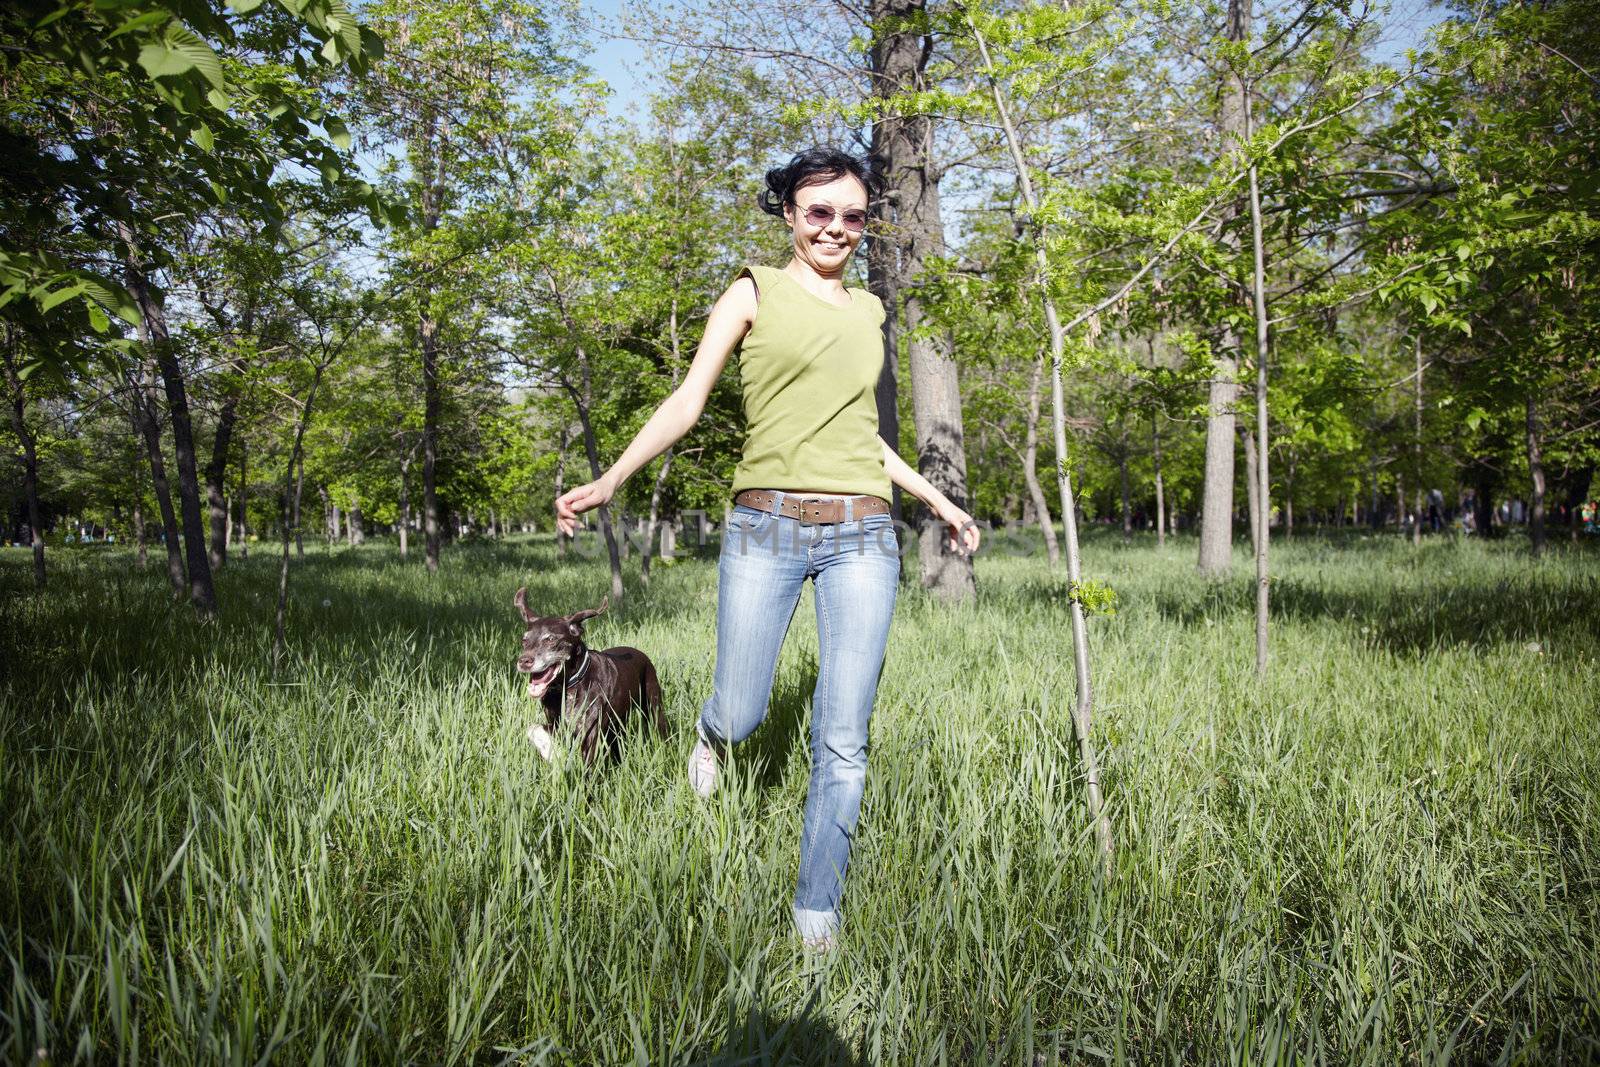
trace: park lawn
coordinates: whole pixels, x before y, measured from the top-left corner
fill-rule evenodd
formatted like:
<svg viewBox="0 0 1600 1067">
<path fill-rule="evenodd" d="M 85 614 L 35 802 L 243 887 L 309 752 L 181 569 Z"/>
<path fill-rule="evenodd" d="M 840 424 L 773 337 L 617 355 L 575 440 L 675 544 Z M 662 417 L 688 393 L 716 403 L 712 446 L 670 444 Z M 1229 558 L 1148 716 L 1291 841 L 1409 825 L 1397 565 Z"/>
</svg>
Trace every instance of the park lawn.
<svg viewBox="0 0 1600 1067">
<path fill-rule="evenodd" d="M 1530 562 L 1524 545 L 1352 535 L 1275 544 L 1272 679 L 1254 680 L 1251 566 L 1241 551 L 1232 581 L 1208 586 L 1193 575 L 1194 544 L 1090 532 L 1085 573 L 1117 589 L 1118 612 L 1091 619 L 1097 736 L 1117 848 L 1110 880 L 1099 877 L 1068 718 L 1072 673 L 1063 579 L 1000 543 L 978 559 L 979 603 L 945 608 L 903 584 L 873 726 L 872 767 L 846 896 L 847 928 L 837 955 L 821 964 L 801 955 L 788 921 L 808 764 L 805 725 L 818 645 L 808 588 L 781 660 L 770 716 L 709 803 L 691 793 L 682 770 L 714 666 L 715 552 L 666 566 L 588 629 L 591 644 L 641 646 L 661 671 L 673 736 L 666 744 L 636 737 L 619 765 L 591 774 L 543 765 L 522 735 L 532 713 L 511 670 L 520 632 L 511 594 L 525 582 L 535 609 L 563 613 L 597 603 L 608 584 L 600 559 L 557 556 L 548 538 L 449 547 L 437 577 L 382 544 L 310 553 L 294 573 L 290 665 L 274 677 L 268 653 L 277 561 L 266 545 L 219 576 L 223 621 L 206 627 L 166 600 L 159 559 L 139 573 L 125 550 L 52 551 L 49 595 L 34 597 L 25 551 L 0 553 L 0 808 L 7 824 L 0 882 L 0 1057 L 54 1062 L 525 1063 L 1592 1062 L 1600 1059 L 1600 825 L 1599 568 L 1589 546 Z"/>
</svg>

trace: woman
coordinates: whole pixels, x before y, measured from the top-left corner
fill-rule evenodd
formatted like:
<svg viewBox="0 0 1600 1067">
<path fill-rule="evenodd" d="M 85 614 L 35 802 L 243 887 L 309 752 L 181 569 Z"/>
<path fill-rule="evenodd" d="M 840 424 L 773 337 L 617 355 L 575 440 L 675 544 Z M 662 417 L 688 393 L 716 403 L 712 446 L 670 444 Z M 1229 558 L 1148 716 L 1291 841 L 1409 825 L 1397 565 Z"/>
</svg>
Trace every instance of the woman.
<svg viewBox="0 0 1600 1067">
<path fill-rule="evenodd" d="M 892 482 L 921 500 L 948 526 L 949 546 L 960 553 L 976 552 L 980 535 L 970 516 L 912 469 L 878 436 L 875 388 L 882 364 L 882 303 L 871 293 L 843 286 L 844 268 L 863 237 L 871 177 L 864 162 L 837 150 L 811 148 L 767 174 L 762 209 L 783 218 L 792 231 L 793 256 L 781 270 L 758 266 L 744 268 L 713 306 L 689 373 L 604 475 L 556 500 L 558 526 L 571 535 L 578 514 L 610 501 L 623 482 L 684 435 L 697 420 L 732 350 L 739 347 L 747 436 L 732 486 L 735 504 L 720 550 L 715 688 L 701 710 L 688 776 L 700 796 L 712 793 L 725 749 L 749 736 L 765 717 L 779 652 L 806 577 L 814 581 L 821 661 L 812 704 L 812 771 L 806 804 L 793 920 L 807 948 L 828 949 L 835 940 L 845 871 L 865 781 L 868 728 L 895 600 L 901 558 L 887 504 Z"/>
</svg>

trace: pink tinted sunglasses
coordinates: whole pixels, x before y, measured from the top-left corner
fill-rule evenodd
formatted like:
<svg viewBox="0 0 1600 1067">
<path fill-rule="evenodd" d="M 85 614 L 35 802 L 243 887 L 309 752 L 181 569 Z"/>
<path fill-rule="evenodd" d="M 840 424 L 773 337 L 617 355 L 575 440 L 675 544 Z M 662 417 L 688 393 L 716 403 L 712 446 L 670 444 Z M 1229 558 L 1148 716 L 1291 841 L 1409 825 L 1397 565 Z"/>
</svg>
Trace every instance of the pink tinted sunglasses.
<svg viewBox="0 0 1600 1067">
<path fill-rule="evenodd" d="M 820 228 L 830 225 L 837 214 L 841 218 L 844 228 L 853 232 L 860 232 L 864 229 L 868 215 L 863 211 L 856 209 L 847 209 L 838 213 L 832 207 L 821 204 L 814 204 L 805 209 L 803 216 L 808 224 Z"/>
</svg>

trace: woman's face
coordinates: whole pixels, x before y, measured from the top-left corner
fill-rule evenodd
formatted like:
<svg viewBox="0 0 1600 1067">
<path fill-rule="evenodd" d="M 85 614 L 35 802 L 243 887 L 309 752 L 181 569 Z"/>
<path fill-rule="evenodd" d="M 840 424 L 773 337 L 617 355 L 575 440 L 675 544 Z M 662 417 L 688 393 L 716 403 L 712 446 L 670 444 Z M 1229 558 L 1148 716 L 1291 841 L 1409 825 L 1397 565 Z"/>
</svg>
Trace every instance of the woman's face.
<svg viewBox="0 0 1600 1067">
<path fill-rule="evenodd" d="M 845 212 L 866 214 L 867 192 L 861 181 L 848 174 L 825 183 L 809 184 L 795 191 L 793 205 L 785 205 L 784 217 L 792 229 L 795 255 L 821 274 L 831 276 L 839 274 L 862 238 L 862 231 L 847 228 L 842 217 Z M 820 225 L 813 225 L 806 217 L 808 209 L 818 205 L 832 209 L 832 218 Z"/>
</svg>

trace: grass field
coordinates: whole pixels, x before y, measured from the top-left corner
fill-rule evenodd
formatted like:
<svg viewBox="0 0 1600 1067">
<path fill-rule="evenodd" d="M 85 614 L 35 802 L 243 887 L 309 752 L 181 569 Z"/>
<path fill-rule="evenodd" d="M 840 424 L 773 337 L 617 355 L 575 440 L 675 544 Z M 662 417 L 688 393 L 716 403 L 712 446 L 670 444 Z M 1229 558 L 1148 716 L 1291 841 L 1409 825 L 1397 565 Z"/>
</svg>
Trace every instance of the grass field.
<svg viewBox="0 0 1600 1067">
<path fill-rule="evenodd" d="M 1119 612 L 1092 620 L 1096 731 L 1117 846 L 1113 877 L 1098 877 L 1067 712 L 1073 682 L 1063 584 L 1036 558 L 982 555 L 976 607 L 943 608 L 903 586 L 874 720 L 872 762 L 838 953 L 822 964 L 801 955 L 788 922 L 808 761 L 805 732 L 817 641 L 808 587 L 782 658 L 769 719 L 709 803 L 690 792 L 682 770 L 713 667 L 715 559 L 679 561 L 589 627 L 590 643 L 642 646 L 660 668 L 675 736 L 665 744 L 636 739 L 619 765 L 594 775 L 543 765 L 522 735 L 531 717 L 511 669 L 520 629 L 510 598 L 519 583 L 550 613 L 594 605 L 607 585 L 600 560 L 558 560 L 546 539 L 452 548 L 438 577 L 399 563 L 391 546 L 313 553 L 294 575 L 290 666 L 275 679 L 268 654 L 276 561 L 264 547 L 220 577 L 225 619 L 206 627 L 166 601 L 159 561 L 138 573 L 127 555 L 53 551 L 49 596 L 34 597 L 25 552 L 0 554 L 0 807 L 6 824 L 0 881 L 0 1056 L 13 1062 L 384 1063 L 1581 1063 L 1600 1061 L 1600 570 L 1595 553 L 1564 548 L 1535 564 L 1520 545 L 1349 536 L 1276 545 L 1274 670 L 1266 686 L 1254 681 L 1250 568 L 1241 552 L 1232 582 L 1208 586 L 1193 576 L 1193 541 L 1156 545 L 1092 534 L 1085 571 L 1118 589 Z"/>
</svg>

